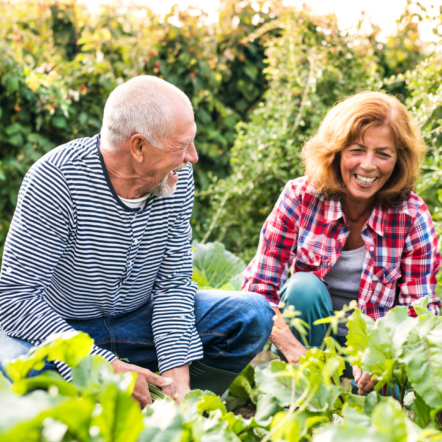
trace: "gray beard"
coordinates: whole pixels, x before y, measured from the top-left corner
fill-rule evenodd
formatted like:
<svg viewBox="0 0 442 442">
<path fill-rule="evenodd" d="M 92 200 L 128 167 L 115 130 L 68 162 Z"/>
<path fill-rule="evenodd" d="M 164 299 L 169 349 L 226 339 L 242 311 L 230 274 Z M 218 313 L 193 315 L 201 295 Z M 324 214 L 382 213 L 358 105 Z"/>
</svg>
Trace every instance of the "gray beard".
<svg viewBox="0 0 442 442">
<path fill-rule="evenodd" d="M 168 175 L 163 178 L 153 190 L 151 193 L 156 196 L 161 197 L 168 197 L 172 196 L 175 191 L 176 191 L 177 183 L 170 184 L 167 182 L 168 178 Z"/>
<path fill-rule="evenodd" d="M 176 190 L 177 184 L 177 183 L 170 184 L 167 182 L 169 174 L 164 177 L 161 180 L 151 193 L 156 196 L 161 197 L 169 197 L 173 195 Z M 181 163 L 176 169 L 177 172 L 189 166 L 187 162 L 185 163 Z"/>
</svg>

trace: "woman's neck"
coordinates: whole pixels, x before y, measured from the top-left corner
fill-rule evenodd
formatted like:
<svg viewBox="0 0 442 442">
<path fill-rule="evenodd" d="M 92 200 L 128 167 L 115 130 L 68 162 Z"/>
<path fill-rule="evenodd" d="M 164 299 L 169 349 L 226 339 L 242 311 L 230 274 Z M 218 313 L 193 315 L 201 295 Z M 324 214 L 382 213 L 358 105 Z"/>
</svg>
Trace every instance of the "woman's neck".
<svg viewBox="0 0 442 442">
<path fill-rule="evenodd" d="M 341 198 L 341 204 L 343 212 L 348 220 L 354 223 L 358 223 L 367 221 L 371 214 L 373 210 L 375 202 L 375 198 L 364 200 L 352 198 L 352 195 L 346 195 Z"/>
</svg>

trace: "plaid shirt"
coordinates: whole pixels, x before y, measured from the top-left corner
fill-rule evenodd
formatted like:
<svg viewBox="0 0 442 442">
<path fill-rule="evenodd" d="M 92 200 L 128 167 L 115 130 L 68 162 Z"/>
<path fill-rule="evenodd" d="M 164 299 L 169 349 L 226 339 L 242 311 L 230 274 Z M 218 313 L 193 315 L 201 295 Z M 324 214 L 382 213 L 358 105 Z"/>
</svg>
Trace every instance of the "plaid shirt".
<svg viewBox="0 0 442 442">
<path fill-rule="evenodd" d="M 437 246 L 437 239 L 430 214 L 423 200 L 412 192 L 409 199 L 396 208 L 382 206 L 378 202 L 361 232 L 367 251 L 363 264 L 358 303 L 359 309 L 374 319 L 384 316 L 394 305 L 405 305 L 409 307 L 412 302 L 427 295 L 430 299 L 429 310 L 438 315 L 440 300 L 435 297 L 436 275 L 440 267 L 441 258 Z M 328 199 L 317 192 L 313 186 L 309 185 L 304 176 L 288 183 L 263 227 L 256 256 L 246 269 L 242 289 L 265 295 L 269 302 L 279 303 L 278 291 L 286 279 L 290 262 L 292 274 L 299 272 L 314 273 L 322 280 L 338 260 L 350 230 L 338 199 Z M 410 315 L 415 315 L 414 310 L 410 307 Z"/>
</svg>

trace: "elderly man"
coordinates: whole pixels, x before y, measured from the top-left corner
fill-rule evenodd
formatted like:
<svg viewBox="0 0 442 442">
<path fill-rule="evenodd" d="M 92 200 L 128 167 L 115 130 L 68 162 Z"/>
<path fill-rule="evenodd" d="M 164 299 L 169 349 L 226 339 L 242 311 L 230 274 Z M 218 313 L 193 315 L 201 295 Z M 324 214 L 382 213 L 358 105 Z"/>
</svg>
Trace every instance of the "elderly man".
<svg viewBox="0 0 442 442">
<path fill-rule="evenodd" d="M 130 371 L 138 374 L 134 395 L 143 406 L 150 402 L 148 382 L 162 387 L 164 392 L 180 400 L 191 388 L 207 388 L 221 394 L 238 374 L 263 347 L 271 332 L 273 312 L 265 298 L 257 294 L 240 292 L 198 291 L 191 279 L 192 275 L 190 219 L 194 195 L 192 166 L 198 159 L 194 144 L 196 130 L 191 103 L 184 93 L 172 85 L 155 77 L 139 76 L 116 88 L 111 94 L 105 106 L 101 135 L 75 140 L 51 151 L 32 167 L 23 181 L 4 251 L 0 284 L 0 360 L 17 357 L 55 333 L 74 329 L 88 333 L 96 342 L 91 354 L 100 355 L 110 362 L 116 372 Z M 69 380 L 70 370 L 64 363 L 48 364 L 45 369 L 57 369 Z M 161 376 L 153 374 L 159 369 Z"/>
</svg>

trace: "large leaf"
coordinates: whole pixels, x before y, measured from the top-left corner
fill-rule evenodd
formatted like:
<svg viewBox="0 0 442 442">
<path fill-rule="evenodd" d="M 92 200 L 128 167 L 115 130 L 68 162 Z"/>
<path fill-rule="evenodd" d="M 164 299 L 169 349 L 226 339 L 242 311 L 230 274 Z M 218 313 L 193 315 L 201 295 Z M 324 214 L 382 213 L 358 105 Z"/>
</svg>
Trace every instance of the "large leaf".
<svg viewBox="0 0 442 442">
<path fill-rule="evenodd" d="M 305 405 L 309 411 L 318 412 L 324 411 L 328 409 L 332 410 L 334 406 L 335 402 L 341 391 L 340 387 L 332 385 L 329 387 L 322 381 L 322 377 L 318 376 L 307 369 L 303 371 L 296 365 L 288 364 L 281 361 L 272 361 L 272 363 L 262 371 L 258 368 L 256 369 L 255 376 L 256 383 L 260 391 L 275 397 L 281 407 L 287 407 L 296 401 L 299 405 Z"/>
<path fill-rule="evenodd" d="M 440 407 L 442 403 L 442 330 L 436 329 L 431 331 L 428 335 L 422 337 L 422 340 L 415 345 L 405 346 L 401 357 L 401 361 L 406 364 L 408 377 L 410 383 L 419 396 L 424 400 L 426 404 L 432 408 Z"/>
<path fill-rule="evenodd" d="M 403 351 L 403 345 L 406 341 L 411 331 L 416 324 L 416 319 L 409 317 L 407 306 L 396 307 L 389 311 L 386 316 L 378 320 L 373 327 L 367 338 L 366 344 L 367 348 L 362 357 L 362 367 L 365 372 L 375 374 L 387 382 L 393 383 L 393 373 L 396 361 Z"/>
<path fill-rule="evenodd" d="M 202 289 L 206 287 L 218 289 L 222 288 L 224 285 L 229 284 L 233 287 L 238 286 L 237 279 L 237 275 L 245 270 L 245 265 L 243 261 L 231 253 L 227 251 L 222 243 L 215 242 L 206 244 L 194 243 L 195 248 L 193 251 L 193 272 L 194 270 L 193 280 L 198 283 L 199 288 Z"/>
<path fill-rule="evenodd" d="M 66 362 L 71 367 L 77 365 L 80 360 L 89 354 L 93 345 L 93 339 L 86 334 L 81 332 L 73 331 L 55 334 L 51 336 L 40 345 L 32 348 L 29 353 L 11 361 L 5 363 L 8 374 L 13 381 L 17 381 L 26 377 L 32 369 L 42 369 L 46 359 L 50 361 L 58 360 Z"/>
</svg>

